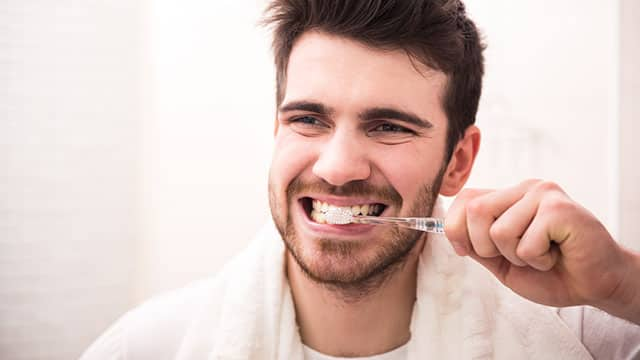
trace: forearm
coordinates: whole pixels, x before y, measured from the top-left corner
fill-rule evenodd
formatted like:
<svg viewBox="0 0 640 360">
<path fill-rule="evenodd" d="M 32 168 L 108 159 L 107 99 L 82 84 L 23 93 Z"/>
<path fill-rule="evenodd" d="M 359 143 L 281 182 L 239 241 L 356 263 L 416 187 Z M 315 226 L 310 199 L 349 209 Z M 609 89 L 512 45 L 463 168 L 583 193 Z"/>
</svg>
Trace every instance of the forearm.
<svg viewBox="0 0 640 360">
<path fill-rule="evenodd" d="M 595 306 L 617 317 L 625 319 L 634 323 L 640 325 L 640 253 L 628 249 L 622 248 L 624 260 L 626 264 L 622 280 L 610 297 L 595 305 Z"/>
</svg>

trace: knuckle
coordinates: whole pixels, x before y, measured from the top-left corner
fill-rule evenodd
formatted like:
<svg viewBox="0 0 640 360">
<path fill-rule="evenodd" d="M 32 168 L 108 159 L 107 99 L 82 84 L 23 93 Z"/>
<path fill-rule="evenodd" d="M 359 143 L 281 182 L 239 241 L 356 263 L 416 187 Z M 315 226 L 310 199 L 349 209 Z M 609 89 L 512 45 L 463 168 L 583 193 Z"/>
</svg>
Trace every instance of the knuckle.
<svg viewBox="0 0 640 360">
<path fill-rule="evenodd" d="M 489 232 L 490 236 L 494 241 L 499 242 L 503 242 L 510 237 L 510 232 L 508 227 L 499 223 L 495 223 L 490 227 Z"/>
<path fill-rule="evenodd" d="M 524 248 L 520 247 L 518 247 L 515 252 L 516 256 L 526 261 L 532 258 L 532 255 L 530 251 Z"/>
<path fill-rule="evenodd" d="M 544 204 L 545 211 L 550 213 L 563 214 L 567 214 L 577 210 L 575 205 L 572 201 L 558 196 L 547 199 Z"/>
<path fill-rule="evenodd" d="M 487 212 L 487 208 L 485 204 L 481 201 L 479 199 L 476 199 L 469 201 L 467 205 L 467 214 L 471 216 L 479 216 L 484 214 Z"/>
<path fill-rule="evenodd" d="M 551 181 L 540 181 L 535 185 L 535 189 L 536 191 L 544 193 L 549 192 L 562 191 L 560 186 L 556 183 Z"/>
<path fill-rule="evenodd" d="M 517 257 L 523 260 L 528 261 L 535 259 L 535 258 L 539 257 L 539 255 L 535 253 L 531 247 L 517 247 L 515 253 Z"/>
</svg>

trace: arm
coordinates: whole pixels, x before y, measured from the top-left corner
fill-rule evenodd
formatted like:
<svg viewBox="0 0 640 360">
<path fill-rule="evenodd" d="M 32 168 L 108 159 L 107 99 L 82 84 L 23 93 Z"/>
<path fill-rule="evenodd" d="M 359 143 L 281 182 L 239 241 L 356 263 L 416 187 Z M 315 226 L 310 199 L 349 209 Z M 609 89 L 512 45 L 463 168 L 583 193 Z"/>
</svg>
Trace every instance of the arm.
<svg viewBox="0 0 640 360">
<path fill-rule="evenodd" d="M 625 319 L 640 325 L 640 253 L 632 251 L 628 249 L 622 248 L 623 256 L 626 260 L 626 271 L 621 282 L 619 287 L 615 290 L 611 296 L 600 301 L 596 302 L 592 305 L 601 309 L 612 315 Z"/>
</svg>

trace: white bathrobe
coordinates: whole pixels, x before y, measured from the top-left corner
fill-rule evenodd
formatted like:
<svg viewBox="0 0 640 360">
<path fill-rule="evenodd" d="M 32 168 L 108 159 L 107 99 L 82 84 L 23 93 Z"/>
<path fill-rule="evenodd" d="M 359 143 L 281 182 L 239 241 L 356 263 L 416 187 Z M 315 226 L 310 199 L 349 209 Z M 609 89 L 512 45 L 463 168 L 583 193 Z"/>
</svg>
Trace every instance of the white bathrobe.
<svg viewBox="0 0 640 360">
<path fill-rule="evenodd" d="M 273 224 L 268 224 L 258 235 L 247 249 L 225 266 L 216 277 L 156 298 L 129 312 L 96 341 L 81 359 L 182 359 L 303 359 L 303 347 L 296 322 L 294 306 L 285 271 L 285 247 Z M 445 238 L 440 235 L 430 235 L 419 262 L 417 284 L 417 298 L 412 316 L 411 339 L 408 345 L 409 359 L 593 359 L 577 336 L 562 320 L 555 309 L 533 303 L 516 295 L 498 283 L 490 273 L 470 259 L 456 256 Z M 442 215 L 441 209 L 435 215 Z"/>
</svg>

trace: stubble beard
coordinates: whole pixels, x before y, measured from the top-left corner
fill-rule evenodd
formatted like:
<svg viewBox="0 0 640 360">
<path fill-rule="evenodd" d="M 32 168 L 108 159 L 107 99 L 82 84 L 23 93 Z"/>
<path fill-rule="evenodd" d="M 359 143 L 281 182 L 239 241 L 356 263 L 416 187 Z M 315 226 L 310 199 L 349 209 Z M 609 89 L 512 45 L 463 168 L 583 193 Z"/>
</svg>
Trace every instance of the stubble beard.
<svg viewBox="0 0 640 360">
<path fill-rule="evenodd" d="M 328 194 L 343 195 L 356 193 L 357 195 L 376 194 L 380 195 L 380 191 L 371 193 L 372 188 L 363 183 L 352 186 L 346 185 L 344 190 L 326 185 L 314 184 L 303 184 L 298 180 L 294 180 L 287 189 L 287 217 L 283 219 L 277 205 L 274 191 L 269 183 L 269 194 L 272 217 L 289 253 L 307 278 L 331 291 L 344 302 L 352 303 L 357 302 L 379 289 L 390 277 L 404 266 L 409 254 L 423 236 L 426 240 L 426 233 L 395 227 L 386 227 L 384 235 L 378 237 L 384 240 L 382 244 L 378 244 L 372 256 L 363 256 L 366 247 L 372 246 L 368 241 L 349 241 L 326 238 L 313 239 L 317 246 L 312 253 L 303 249 L 291 217 L 294 196 L 303 189 L 325 187 Z M 433 182 L 424 184 L 415 199 L 407 216 L 431 216 L 444 173 L 443 167 Z M 401 208 L 402 200 L 399 194 L 392 188 L 382 190 L 387 199 Z"/>
</svg>

